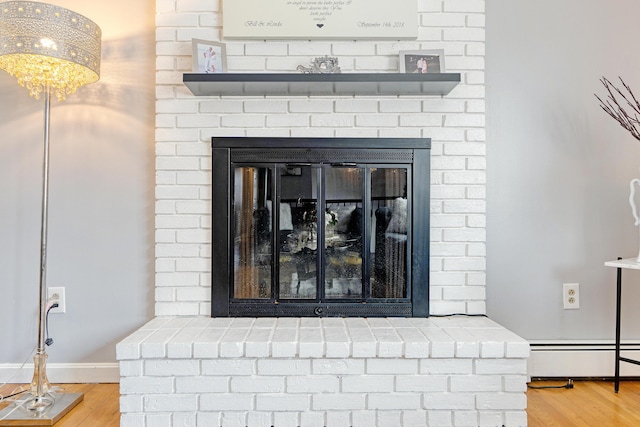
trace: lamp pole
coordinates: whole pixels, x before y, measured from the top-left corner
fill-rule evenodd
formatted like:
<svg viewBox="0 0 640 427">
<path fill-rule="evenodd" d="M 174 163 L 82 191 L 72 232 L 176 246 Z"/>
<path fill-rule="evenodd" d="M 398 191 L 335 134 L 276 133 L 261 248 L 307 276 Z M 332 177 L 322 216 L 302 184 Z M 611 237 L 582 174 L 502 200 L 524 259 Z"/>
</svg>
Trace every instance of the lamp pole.
<svg viewBox="0 0 640 427">
<path fill-rule="evenodd" d="M 44 87 L 44 141 L 42 187 L 40 255 L 39 300 L 38 323 L 38 340 L 36 353 L 34 357 L 34 373 L 30 388 L 31 393 L 34 397 L 28 409 L 35 411 L 41 411 L 53 404 L 53 400 L 46 395 L 51 387 L 46 374 L 46 365 L 47 355 L 45 347 L 45 340 L 47 300 L 46 271 L 48 226 L 48 204 L 49 174 L 50 96 L 51 92 L 49 83 Z"/>
</svg>

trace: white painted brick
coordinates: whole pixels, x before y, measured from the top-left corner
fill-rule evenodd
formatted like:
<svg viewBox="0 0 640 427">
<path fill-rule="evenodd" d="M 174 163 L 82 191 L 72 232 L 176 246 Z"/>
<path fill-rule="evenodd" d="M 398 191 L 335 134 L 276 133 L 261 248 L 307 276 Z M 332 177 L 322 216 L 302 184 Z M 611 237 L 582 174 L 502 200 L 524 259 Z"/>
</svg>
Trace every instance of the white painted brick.
<svg viewBox="0 0 640 427">
<path fill-rule="evenodd" d="M 273 427 L 272 416 L 272 412 L 259 412 L 253 411 L 247 414 L 247 426 L 264 427 Z"/>
<path fill-rule="evenodd" d="M 378 102 L 377 100 L 363 99 L 337 99 L 335 102 L 334 109 L 336 113 L 346 113 L 350 112 L 355 113 L 374 113 L 379 111 Z"/>
<path fill-rule="evenodd" d="M 221 415 L 220 425 L 224 427 L 247 427 L 246 421 L 246 417 L 247 413 L 241 412 L 223 411 Z M 210 426 L 214 424 L 206 424 L 206 426 Z"/>
<path fill-rule="evenodd" d="M 367 359 L 367 374 L 413 374 L 418 373 L 418 359 Z"/>
<path fill-rule="evenodd" d="M 244 43 L 245 54 L 248 56 L 287 56 L 288 44 L 284 42 L 274 42 L 266 43 L 264 42 L 256 43 L 251 42 L 251 43 Z"/>
<path fill-rule="evenodd" d="M 175 426 L 190 427 L 197 427 L 197 413 L 173 413 L 171 419 L 172 422 L 171 427 Z"/>
<path fill-rule="evenodd" d="M 230 387 L 231 392 L 236 393 L 281 393 L 285 391 L 285 380 L 283 377 L 267 376 L 237 376 L 231 378 Z"/>
<path fill-rule="evenodd" d="M 486 297 L 486 293 L 484 288 L 480 287 L 454 286 L 456 287 L 445 287 L 443 290 L 443 298 L 447 300 L 484 300 Z M 494 343 L 481 343 L 481 357 L 504 357 L 504 343 L 496 343 L 499 347 L 495 347 Z"/>
<path fill-rule="evenodd" d="M 446 392 L 444 393 L 441 392 L 437 393 L 423 393 L 423 408 L 429 410 L 470 410 L 475 409 L 475 396 L 471 393 L 450 393 Z"/>
<path fill-rule="evenodd" d="M 342 387 L 342 391 L 346 393 L 352 393 L 389 392 L 389 393 L 394 391 L 394 375 L 347 375 L 342 377 L 341 381 Z"/>
<path fill-rule="evenodd" d="M 483 14 L 470 14 L 468 15 L 467 16 L 467 26 L 470 27 L 485 27 L 485 15 Z"/>
<path fill-rule="evenodd" d="M 423 427 L 427 425 L 427 411 L 421 411 L 415 410 L 413 411 L 402 411 L 401 418 L 401 425 L 404 427 Z"/>
<path fill-rule="evenodd" d="M 274 426 L 283 427 L 299 427 L 300 425 L 298 418 L 298 412 L 287 413 L 289 412 L 274 412 Z"/>
<path fill-rule="evenodd" d="M 466 27 L 466 17 L 464 14 L 446 13 L 433 13 L 429 14 L 422 15 L 422 19 L 423 25 L 433 27 Z"/>
<path fill-rule="evenodd" d="M 353 348 L 352 349 L 352 353 L 353 357 L 361 358 L 364 357 L 373 357 L 376 355 L 377 345 L 376 340 L 371 331 L 367 328 L 353 328 L 348 331 L 351 338 Z"/>
<path fill-rule="evenodd" d="M 278 327 L 274 332 L 272 340 L 272 353 L 273 357 L 293 357 L 297 355 L 297 330 L 292 328 L 284 328 Z"/>
<path fill-rule="evenodd" d="M 386 410 L 411 409 L 416 409 L 420 407 L 420 394 L 410 393 L 373 393 L 369 392 L 367 398 L 367 409 Z"/>
<path fill-rule="evenodd" d="M 121 377 L 134 377 L 143 375 L 143 360 L 135 360 L 131 361 L 127 360 L 119 361 L 119 371 Z"/>
<path fill-rule="evenodd" d="M 257 371 L 259 375 L 309 375 L 311 372 L 311 360 L 305 359 L 259 359 L 257 362 Z"/>
<path fill-rule="evenodd" d="M 175 389 L 176 393 L 184 394 L 193 393 L 203 394 L 210 393 L 222 393 L 229 392 L 229 382 L 230 378 L 225 376 L 195 376 L 191 377 L 175 377 Z"/>
<path fill-rule="evenodd" d="M 378 411 L 377 422 L 377 427 L 396 427 L 402 424 L 402 416 L 401 411 L 382 410 Z"/>
<path fill-rule="evenodd" d="M 249 328 L 230 327 L 223 336 L 220 341 L 220 357 L 239 357 L 244 356 L 244 349 L 245 339 L 249 332 Z"/>
<path fill-rule="evenodd" d="M 203 375 L 214 375 L 218 376 L 239 375 L 252 375 L 256 374 L 256 361 L 249 359 L 210 359 L 201 361 Z"/>
<path fill-rule="evenodd" d="M 318 358 L 324 356 L 324 349 L 323 338 L 320 334 L 317 328 L 300 328 L 299 333 L 299 356 L 302 358 Z"/>
<path fill-rule="evenodd" d="M 146 419 L 146 427 L 172 427 L 172 418 L 170 413 L 168 414 L 147 414 Z"/>
<path fill-rule="evenodd" d="M 503 388 L 505 392 L 527 392 L 527 387 L 528 377 L 523 375 L 507 375 L 502 377 L 503 381 Z"/>
<path fill-rule="evenodd" d="M 349 411 L 326 411 L 326 424 L 322 424 L 328 426 L 351 426 L 351 417 Z"/>
<path fill-rule="evenodd" d="M 185 395 L 170 394 L 166 395 L 148 395 L 143 398 L 144 412 L 168 412 L 195 411 L 198 406 L 198 399 L 197 395 Z"/>
<path fill-rule="evenodd" d="M 377 356 L 384 358 L 397 358 L 402 356 L 404 344 L 400 337 L 393 328 L 373 328 L 372 332 L 378 343 L 378 349 Z"/>
<path fill-rule="evenodd" d="M 312 371 L 314 375 L 357 375 L 365 373 L 365 359 L 315 359 L 311 361 L 312 365 Z"/>
<path fill-rule="evenodd" d="M 164 377 L 193 376 L 200 373 L 200 365 L 198 360 L 156 360 L 153 359 L 145 361 L 144 369 L 145 375 L 151 376 Z"/>
<path fill-rule="evenodd" d="M 529 343 L 522 339 L 518 337 L 514 337 L 510 342 L 507 342 L 506 351 L 506 357 L 511 358 L 525 358 L 529 357 L 530 353 L 530 347 Z"/>
<path fill-rule="evenodd" d="M 338 358 L 349 357 L 351 354 L 351 350 L 350 341 L 347 335 L 345 327 L 325 327 L 324 331 L 325 343 L 326 357 L 331 358 Z"/>
<path fill-rule="evenodd" d="M 477 411 L 456 411 L 454 414 L 454 425 L 456 426 L 475 427 L 479 425 L 478 421 L 479 415 Z M 503 424 L 495 424 L 497 425 L 501 425 Z"/>
<path fill-rule="evenodd" d="M 476 375 L 467 375 L 463 376 L 457 375 L 452 375 L 450 378 L 450 392 L 498 392 L 502 391 L 502 377 L 498 375 L 490 375 L 486 376 Z"/>
<path fill-rule="evenodd" d="M 440 244 L 436 243 L 431 243 L 430 255 L 436 257 L 453 256 L 464 256 L 466 253 L 467 244 L 465 243 L 454 244 L 448 243 L 444 243 Z"/>
<path fill-rule="evenodd" d="M 247 128 L 264 127 L 265 123 L 265 116 L 256 114 L 234 114 L 230 115 L 225 115 L 221 117 L 221 121 L 220 123 L 222 127 L 236 127 Z"/>
<path fill-rule="evenodd" d="M 465 70 L 480 71 L 484 70 L 485 66 L 485 60 L 483 56 L 460 56 L 458 57 L 450 57 L 447 61 L 447 68 L 450 70 Z"/>
<path fill-rule="evenodd" d="M 424 392 L 447 391 L 448 387 L 448 375 L 398 375 L 396 378 L 396 391 L 401 392 Z"/>
<path fill-rule="evenodd" d="M 140 359 L 140 343 L 154 332 L 142 329 L 139 329 L 133 333 L 116 345 L 116 358 L 121 361 L 123 360 Z"/>
<path fill-rule="evenodd" d="M 299 100 L 295 99 L 288 102 L 289 110 L 292 113 L 331 113 L 333 110 L 333 101 L 328 99 L 316 100 Z"/>
<path fill-rule="evenodd" d="M 313 376 L 291 376 L 286 378 L 286 393 L 335 393 L 340 391 L 340 379 L 336 376 L 323 375 L 325 376 L 311 375 Z"/>
<path fill-rule="evenodd" d="M 306 114 L 281 114 L 279 115 L 271 115 L 267 116 L 266 121 L 266 125 L 271 128 L 278 127 L 308 127 L 310 122 L 310 117 Z M 313 119 L 311 121 L 313 124 Z"/>
<path fill-rule="evenodd" d="M 318 427 L 325 427 L 324 417 L 323 413 L 313 412 L 304 412 L 300 414 L 301 422 L 301 426 Z"/>
<path fill-rule="evenodd" d="M 175 264 L 176 272 L 198 272 L 200 273 L 209 271 L 210 260 L 206 260 L 201 258 L 181 258 L 176 260 Z"/>
<path fill-rule="evenodd" d="M 443 240 L 446 242 L 484 242 L 486 237 L 486 230 L 478 228 L 469 228 L 465 229 L 443 229 Z M 466 209 L 473 210 L 479 210 L 483 204 L 482 202 L 479 204 L 468 203 L 466 207 L 447 205 L 450 210 L 457 211 Z"/>
<path fill-rule="evenodd" d="M 267 394 L 263 395 L 259 394 L 256 397 L 256 409 L 260 411 L 305 411 L 311 409 L 310 397 L 305 394 L 291 394 L 284 393 L 280 394 Z"/>
<path fill-rule="evenodd" d="M 322 115 L 313 115 L 310 119 L 311 126 L 316 127 L 353 127 L 355 124 L 355 119 L 353 115 L 345 114 L 326 114 Z"/>
<path fill-rule="evenodd" d="M 481 271 L 485 269 L 486 265 L 486 260 L 483 258 L 476 258 L 464 257 L 466 258 L 449 259 L 445 259 L 443 269 L 446 270 L 469 271 Z"/>
<path fill-rule="evenodd" d="M 526 359 L 479 359 L 475 361 L 475 373 L 479 375 L 494 375 L 505 374 L 509 375 L 518 374 L 526 374 L 527 371 L 526 366 Z"/>
<path fill-rule="evenodd" d="M 245 343 L 245 353 L 247 357 L 267 357 L 271 355 L 271 343 L 272 329 L 256 329 L 254 328 L 250 330 Z"/>
<path fill-rule="evenodd" d="M 473 373 L 473 359 L 449 359 L 424 359 L 420 361 L 420 368 L 419 373 L 433 375 L 431 374 L 441 375 L 445 374 L 450 375 L 458 374 L 459 375 L 469 375 Z"/>
<path fill-rule="evenodd" d="M 133 377 L 127 378 L 125 377 L 120 379 L 120 391 L 122 395 L 141 394 L 156 394 L 169 393 L 173 392 L 173 378 Z"/>
<path fill-rule="evenodd" d="M 453 415 L 452 411 L 438 410 L 428 410 L 427 413 L 428 426 L 449 427 L 453 427 Z"/>
<path fill-rule="evenodd" d="M 156 302 L 155 307 L 155 313 L 158 315 L 184 316 L 197 315 L 201 314 L 199 310 L 199 303 L 168 303 Z"/>
<path fill-rule="evenodd" d="M 198 412 L 196 415 L 196 426 L 222 426 L 222 414 L 219 412 Z M 182 426 L 179 423 L 178 425 Z"/>
<path fill-rule="evenodd" d="M 476 13 L 483 13 L 485 10 L 485 0 L 448 0 L 450 1 L 444 1 L 443 7 L 444 6 L 443 10 L 447 12 L 453 12 Z"/>
<path fill-rule="evenodd" d="M 120 421 L 120 427 L 145 427 L 145 418 L 144 414 L 121 414 Z"/>
<path fill-rule="evenodd" d="M 442 119 L 443 115 L 436 113 L 409 113 L 405 114 L 402 114 L 399 119 L 399 123 L 401 127 L 411 127 L 418 126 L 416 127 L 442 126 Z"/>
<path fill-rule="evenodd" d="M 505 425 L 510 426 L 527 426 L 527 415 L 526 411 L 522 410 L 522 411 L 504 411 L 505 417 Z"/>
<path fill-rule="evenodd" d="M 368 427 L 375 426 L 377 421 L 375 412 L 369 411 L 352 411 L 352 427 Z"/>
<path fill-rule="evenodd" d="M 366 408 L 366 398 L 364 394 L 353 394 L 338 393 L 334 394 L 318 394 L 312 396 L 312 410 L 361 410 Z"/>
<path fill-rule="evenodd" d="M 476 396 L 476 401 L 477 409 L 482 410 L 522 410 L 526 409 L 526 395 L 523 393 L 478 393 Z"/>
<path fill-rule="evenodd" d="M 120 410 L 122 413 L 133 412 L 140 412 L 144 411 L 143 399 L 144 395 L 121 395 L 119 400 Z"/>
<path fill-rule="evenodd" d="M 197 286 L 199 281 L 199 277 L 197 273 L 187 272 L 179 273 L 175 272 L 170 274 L 164 273 L 157 273 L 155 277 L 156 279 L 156 286 Z"/>
<path fill-rule="evenodd" d="M 249 411 L 254 409 L 254 396 L 250 394 L 242 394 L 238 393 L 232 394 L 211 393 L 209 394 L 201 394 L 199 397 L 199 409 L 206 411 L 218 410 L 229 411 Z"/>
<path fill-rule="evenodd" d="M 397 99 L 393 100 L 389 99 L 387 100 L 383 99 L 379 101 L 379 108 L 381 113 L 411 113 L 420 112 L 422 109 L 422 101 L 415 99 Z"/>
</svg>

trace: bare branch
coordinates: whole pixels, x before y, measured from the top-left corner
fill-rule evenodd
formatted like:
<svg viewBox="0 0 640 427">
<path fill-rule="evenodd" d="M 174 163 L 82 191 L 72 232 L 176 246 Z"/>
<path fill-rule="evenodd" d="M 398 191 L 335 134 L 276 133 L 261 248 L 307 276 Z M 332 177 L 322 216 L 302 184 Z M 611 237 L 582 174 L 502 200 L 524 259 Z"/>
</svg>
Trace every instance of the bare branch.
<svg viewBox="0 0 640 427">
<path fill-rule="evenodd" d="M 630 87 L 619 77 L 621 83 L 628 94 L 624 93 L 614 85 L 604 76 L 600 80 L 609 94 L 604 101 L 596 93 L 595 95 L 599 102 L 602 109 L 614 119 L 636 139 L 640 140 L 640 121 L 638 117 L 640 113 L 640 104 L 633 93 Z M 631 114 L 620 103 L 631 108 Z M 621 99 L 619 101 L 618 95 Z"/>
</svg>

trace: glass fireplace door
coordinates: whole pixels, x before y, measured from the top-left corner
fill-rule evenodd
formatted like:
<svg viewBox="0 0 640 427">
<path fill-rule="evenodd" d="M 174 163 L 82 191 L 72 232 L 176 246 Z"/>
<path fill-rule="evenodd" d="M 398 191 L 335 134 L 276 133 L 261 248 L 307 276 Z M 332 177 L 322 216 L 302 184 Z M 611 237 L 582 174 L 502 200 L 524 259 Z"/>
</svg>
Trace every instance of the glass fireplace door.
<svg viewBox="0 0 640 427">
<path fill-rule="evenodd" d="M 421 139 L 306 138 L 214 138 L 212 164 L 212 243 L 211 248 L 212 316 L 428 316 L 429 252 L 429 180 L 430 176 L 429 141 Z"/>
<path fill-rule="evenodd" d="M 407 193 L 409 167 L 379 167 L 315 164 L 311 165 L 239 166 L 234 171 L 234 217 L 233 264 L 234 280 L 233 295 L 236 300 L 259 300 L 313 302 L 348 300 L 399 300 L 408 298 L 408 251 L 410 228 L 407 218 L 410 208 Z M 368 219 L 362 214 L 369 211 Z"/>
</svg>

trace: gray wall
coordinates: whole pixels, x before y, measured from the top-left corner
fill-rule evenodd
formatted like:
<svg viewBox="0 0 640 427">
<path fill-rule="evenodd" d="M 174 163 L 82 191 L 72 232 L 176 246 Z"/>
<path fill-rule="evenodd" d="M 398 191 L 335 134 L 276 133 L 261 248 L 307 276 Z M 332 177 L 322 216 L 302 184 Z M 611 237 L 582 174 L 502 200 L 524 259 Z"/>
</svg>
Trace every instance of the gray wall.
<svg viewBox="0 0 640 427">
<path fill-rule="evenodd" d="M 602 75 L 614 80 L 620 74 L 640 96 L 640 58 L 637 47 L 637 18 L 640 14 L 640 3 L 627 0 L 563 0 L 517 1 L 487 0 L 487 48 L 486 57 L 487 109 L 488 230 L 487 245 L 487 307 L 489 316 L 529 340 L 613 340 L 614 334 L 615 270 L 602 266 L 608 260 L 637 256 L 639 231 L 634 227 L 628 200 L 630 178 L 640 177 L 640 143 L 601 110 L 593 93 L 604 94 L 604 89 L 598 80 Z M 625 273 L 627 310 L 625 314 L 623 338 L 640 338 L 640 311 L 632 304 L 640 298 L 639 275 Z M 562 286 L 564 282 L 580 282 L 580 310 L 562 310 Z"/>
<path fill-rule="evenodd" d="M 154 238 L 154 81 L 155 69 L 153 1 L 132 3 L 121 0 L 99 4 L 71 0 L 56 2 L 86 15 L 98 23 L 104 32 L 101 81 L 81 89 L 62 103 L 52 99 L 48 273 L 48 286 L 66 286 L 67 314 L 50 315 L 50 332 L 55 344 L 48 348 L 49 361 L 55 363 L 115 363 L 115 344 L 153 316 Z M 43 127 L 43 101 L 34 99 L 5 72 L 0 72 L 0 299 L 0 363 L 23 363 L 37 344 L 37 327 Z M 117 20 L 109 10 L 115 8 L 128 14 Z"/>
</svg>

